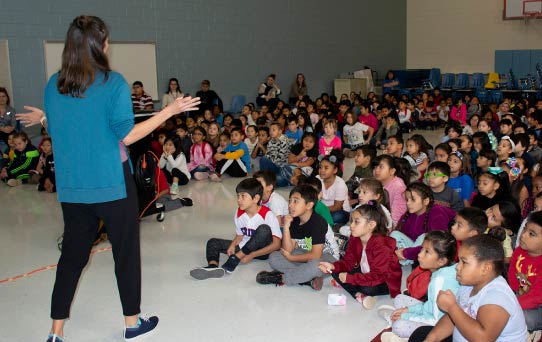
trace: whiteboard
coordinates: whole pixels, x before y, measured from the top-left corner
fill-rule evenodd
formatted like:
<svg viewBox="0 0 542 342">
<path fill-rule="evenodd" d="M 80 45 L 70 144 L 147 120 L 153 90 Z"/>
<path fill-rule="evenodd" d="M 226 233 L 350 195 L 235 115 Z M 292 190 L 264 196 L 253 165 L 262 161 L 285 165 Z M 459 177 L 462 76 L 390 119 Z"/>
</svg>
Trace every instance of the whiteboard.
<svg viewBox="0 0 542 342">
<path fill-rule="evenodd" d="M 143 83 L 145 92 L 151 96 L 155 100 L 161 100 L 158 96 L 156 62 L 156 48 L 154 42 L 111 42 L 107 52 L 111 69 L 120 73 L 123 75 L 131 87 L 133 82 L 138 80 Z M 55 73 L 59 71 L 61 67 L 61 58 L 64 45 L 64 41 L 44 41 L 44 50 L 46 73 L 47 81 Z"/>
<path fill-rule="evenodd" d="M 13 94 L 11 77 L 10 62 L 9 55 L 8 40 L 0 40 L 0 87 L 6 88 L 11 99 L 10 104 L 13 108 L 15 103 Z"/>
</svg>

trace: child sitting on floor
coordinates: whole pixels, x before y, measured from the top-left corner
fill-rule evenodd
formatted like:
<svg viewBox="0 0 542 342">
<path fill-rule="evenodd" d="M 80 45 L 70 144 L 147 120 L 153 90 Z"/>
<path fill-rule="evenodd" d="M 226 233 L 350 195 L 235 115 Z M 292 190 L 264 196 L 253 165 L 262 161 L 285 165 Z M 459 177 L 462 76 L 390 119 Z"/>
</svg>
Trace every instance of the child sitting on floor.
<svg viewBox="0 0 542 342">
<path fill-rule="evenodd" d="M 288 203 L 280 194 L 275 191 L 276 181 L 276 175 L 272 172 L 268 170 L 261 170 L 254 173 L 253 178 L 257 179 L 262 185 L 263 189 L 262 201 L 261 205 L 268 207 L 276 216 L 280 226 L 282 226 L 284 217 L 288 214 Z"/>
<path fill-rule="evenodd" d="M 414 330 L 421 326 L 434 326 L 437 322 L 444 314 L 437 306 L 437 297 L 440 292 L 448 290 L 455 294 L 459 288 L 459 284 L 456 278 L 456 268 L 454 261 L 456 255 L 457 249 L 456 241 L 450 233 L 441 231 L 433 231 L 426 234 L 418 259 L 421 268 L 431 271 L 431 276 L 428 287 L 427 298 L 425 302 L 403 294 L 399 294 L 394 300 L 393 307 L 387 306 L 381 306 L 378 311 L 379 315 L 391 323 L 392 328 L 392 332 L 385 332 L 382 336 L 382 341 L 392 341 L 390 334 L 396 335 L 401 338 L 408 338 Z"/>
<path fill-rule="evenodd" d="M 170 194 L 175 195 L 179 194 L 179 185 L 186 185 L 189 181 L 191 177 L 187 167 L 186 159 L 182 150 L 180 139 L 177 136 L 173 135 L 166 138 L 163 148 L 163 153 L 159 161 L 159 166 L 162 170 L 171 186 L 170 189 Z"/>
<path fill-rule="evenodd" d="M 319 198 L 317 192 L 311 185 L 301 185 L 294 188 L 290 193 L 289 206 L 290 215 L 286 216 L 284 222 L 282 248 L 280 252 L 275 252 L 270 255 L 269 262 L 274 271 L 270 272 L 264 271 L 257 274 L 256 281 L 261 284 L 292 285 L 300 284 L 309 286 L 316 290 L 321 290 L 323 283 L 323 277 L 318 268 L 320 261 L 327 261 L 332 262 L 339 258 L 339 250 L 332 231 L 326 221 L 319 215 L 314 212 L 314 207 Z"/>
<path fill-rule="evenodd" d="M 8 165 L 1 170 L 0 175 L 0 179 L 7 183 L 7 185 L 14 187 L 28 182 L 30 176 L 29 172 L 36 169 L 39 159 L 39 151 L 32 144 L 26 133 L 22 132 L 18 132 L 13 135 L 14 153 L 14 158 Z"/>
<path fill-rule="evenodd" d="M 231 140 L 230 144 L 221 152 L 215 154 L 214 158 L 216 161 L 215 173 L 210 174 L 210 179 L 213 181 L 221 181 L 221 175 L 226 174 L 232 177 L 245 177 L 250 172 L 251 162 L 250 155 L 248 151 L 248 148 L 243 141 L 244 136 L 241 127 L 234 127 L 230 128 Z"/>
<path fill-rule="evenodd" d="M 236 237 L 232 240 L 213 238 L 207 241 L 206 254 L 208 266 L 194 268 L 189 274 L 194 278 L 200 280 L 211 278 L 220 278 L 224 276 L 225 272 L 232 273 L 240 263 L 246 264 L 254 259 L 266 260 L 271 252 L 278 250 L 281 244 L 282 234 L 276 217 L 270 209 L 261 205 L 261 200 L 263 193 L 263 188 L 260 182 L 252 177 L 240 182 L 236 188 L 238 208 L 234 218 Z M 218 267 L 220 253 L 227 254 L 228 258 L 222 267 Z"/>
<path fill-rule="evenodd" d="M 396 253 L 402 265 L 412 264 L 416 259 L 419 252 L 426 233 L 435 230 L 447 231 L 449 222 L 455 217 L 455 212 L 451 209 L 434 204 L 433 194 L 430 188 L 426 185 L 422 183 L 412 183 L 407 188 L 404 194 L 406 201 L 407 211 L 395 228 L 390 234 L 397 242 L 397 249 Z"/>
<path fill-rule="evenodd" d="M 387 219 L 377 203 L 376 203 L 363 205 L 352 212 L 351 227 L 351 234 L 345 255 L 342 260 L 332 263 L 323 261 L 319 265 L 320 271 L 324 273 L 331 273 L 335 284 L 343 288 L 366 309 L 372 309 L 376 303 L 376 296 L 391 294 L 392 298 L 400 294 L 401 276 L 402 272 L 394 252 L 396 247 L 395 241 L 387 236 L 388 230 L 386 226 Z"/>
<path fill-rule="evenodd" d="M 214 172 L 213 148 L 212 145 L 205 140 L 207 134 L 204 128 L 200 127 L 195 127 L 192 135 L 193 143 L 190 149 L 190 161 L 188 164 L 188 169 L 195 180 L 203 180 L 208 178 L 210 173 Z"/>
<path fill-rule="evenodd" d="M 542 212 L 538 211 L 530 214 L 527 218 L 525 228 L 519 238 L 519 246 L 514 251 L 512 256 L 508 273 L 508 281 L 513 291 L 518 295 L 518 299 L 524 314 L 528 331 L 533 332 L 533 331 L 542 330 L 542 285 L 541 269 L 542 261 Z"/>
<path fill-rule="evenodd" d="M 437 323 L 434 328 L 428 327 L 418 328 L 411 337 L 410 341 L 424 341 L 428 342 L 445 341 L 463 342 L 468 341 L 494 341 L 511 342 L 527 340 L 527 330 L 524 316 L 517 298 L 506 281 L 501 275 L 504 270 L 504 256 L 501 243 L 496 239 L 485 234 L 470 238 L 464 241 L 459 251 L 459 262 L 457 266 L 457 278 L 461 286 L 456 295 L 450 290 L 441 292 L 436 299 L 439 309 L 446 313 Z"/>
<path fill-rule="evenodd" d="M 439 161 L 434 161 L 429 166 L 427 171 L 424 176 L 426 182 L 432 190 L 435 203 L 442 206 L 450 208 L 456 212 L 464 208 L 464 204 L 460 199 L 458 193 L 452 189 L 447 185 L 450 175 L 450 167 L 447 163 Z"/>
</svg>

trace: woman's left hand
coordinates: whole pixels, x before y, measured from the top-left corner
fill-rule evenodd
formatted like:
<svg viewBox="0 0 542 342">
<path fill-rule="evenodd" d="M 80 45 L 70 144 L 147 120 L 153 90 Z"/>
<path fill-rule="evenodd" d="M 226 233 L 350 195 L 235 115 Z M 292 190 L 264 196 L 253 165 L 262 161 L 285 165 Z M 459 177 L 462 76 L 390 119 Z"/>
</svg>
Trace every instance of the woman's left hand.
<svg viewBox="0 0 542 342">
<path fill-rule="evenodd" d="M 29 110 L 29 112 L 25 113 L 17 113 L 16 115 L 16 119 L 20 121 L 25 127 L 29 127 L 38 124 L 40 124 L 40 120 L 45 116 L 45 113 L 40 109 L 36 107 L 28 106 L 24 106 L 24 110 Z"/>
<path fill-rule="evenodd" d="M 178 114 L 182 112 L 198 110 L 198 106 L 201 102 L 199 97 L 193 98 L 189 96 L 187 97 L 179 97 L 172 103 L 163 109 L 162 108 L 162 112 L 166 112 L 170 116 Z"/>
</svg>

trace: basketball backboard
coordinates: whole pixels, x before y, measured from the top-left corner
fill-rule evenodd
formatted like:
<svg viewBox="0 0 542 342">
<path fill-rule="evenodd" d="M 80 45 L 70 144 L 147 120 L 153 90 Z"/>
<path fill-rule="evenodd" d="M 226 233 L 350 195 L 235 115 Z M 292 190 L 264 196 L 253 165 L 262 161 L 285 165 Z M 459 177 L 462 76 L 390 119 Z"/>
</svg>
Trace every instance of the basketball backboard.
<svg viewBox="0 0 542 342">
<path fill-rule="evenodd" d="M 542 0 L 504 0 L 503 18 L 504 20 L 515 19 L 538 19 L 542 18 Z"/>
</svg>

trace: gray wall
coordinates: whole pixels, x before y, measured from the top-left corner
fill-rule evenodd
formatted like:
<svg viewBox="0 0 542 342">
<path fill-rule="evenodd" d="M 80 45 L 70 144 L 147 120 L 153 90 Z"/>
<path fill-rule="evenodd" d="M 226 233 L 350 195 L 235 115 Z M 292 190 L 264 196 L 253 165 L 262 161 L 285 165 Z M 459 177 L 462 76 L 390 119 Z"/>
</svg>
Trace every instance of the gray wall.
<svg viewBox="0 0 542 342">
<path fill-rule="evenodd" d="M 43 57 L 43 40 L 63 40 L 68 26 L 72 19 L 79 14 L 99 15 L 110 27 L 111 41 L 156 41 L 159 91 L 163 91 L 170 77 L 178 77 L 183 91 L 195 94 L 201 80 L 207 78 L 224 101 L 225 108 L 229 108 L 232 95 L 243 94 L 251 101 L 255 99 L 257 86 L 270 73 L 276 73 L 278 84 L 286 94 L 297 72 L 306 74 L 310 96 L 315 97 L 324 91 L 332 91 L 332 80 L 340 73 L 360 69 L 366 64 L 382 74 L 389 68 L 404 68 L 406 64 L 406 0 L 349 0 L 331 2 L 323 0 L 276 0 L 272 1 L 250 0 L 95 0 L 91 1 L 69 0 L 0 0 L 0 39 L 9 39 L 13 89 L 12 97 L 18 110 L 25 104 L 41 106 L 43 89 L 46 81 Z"/>
</svg>

